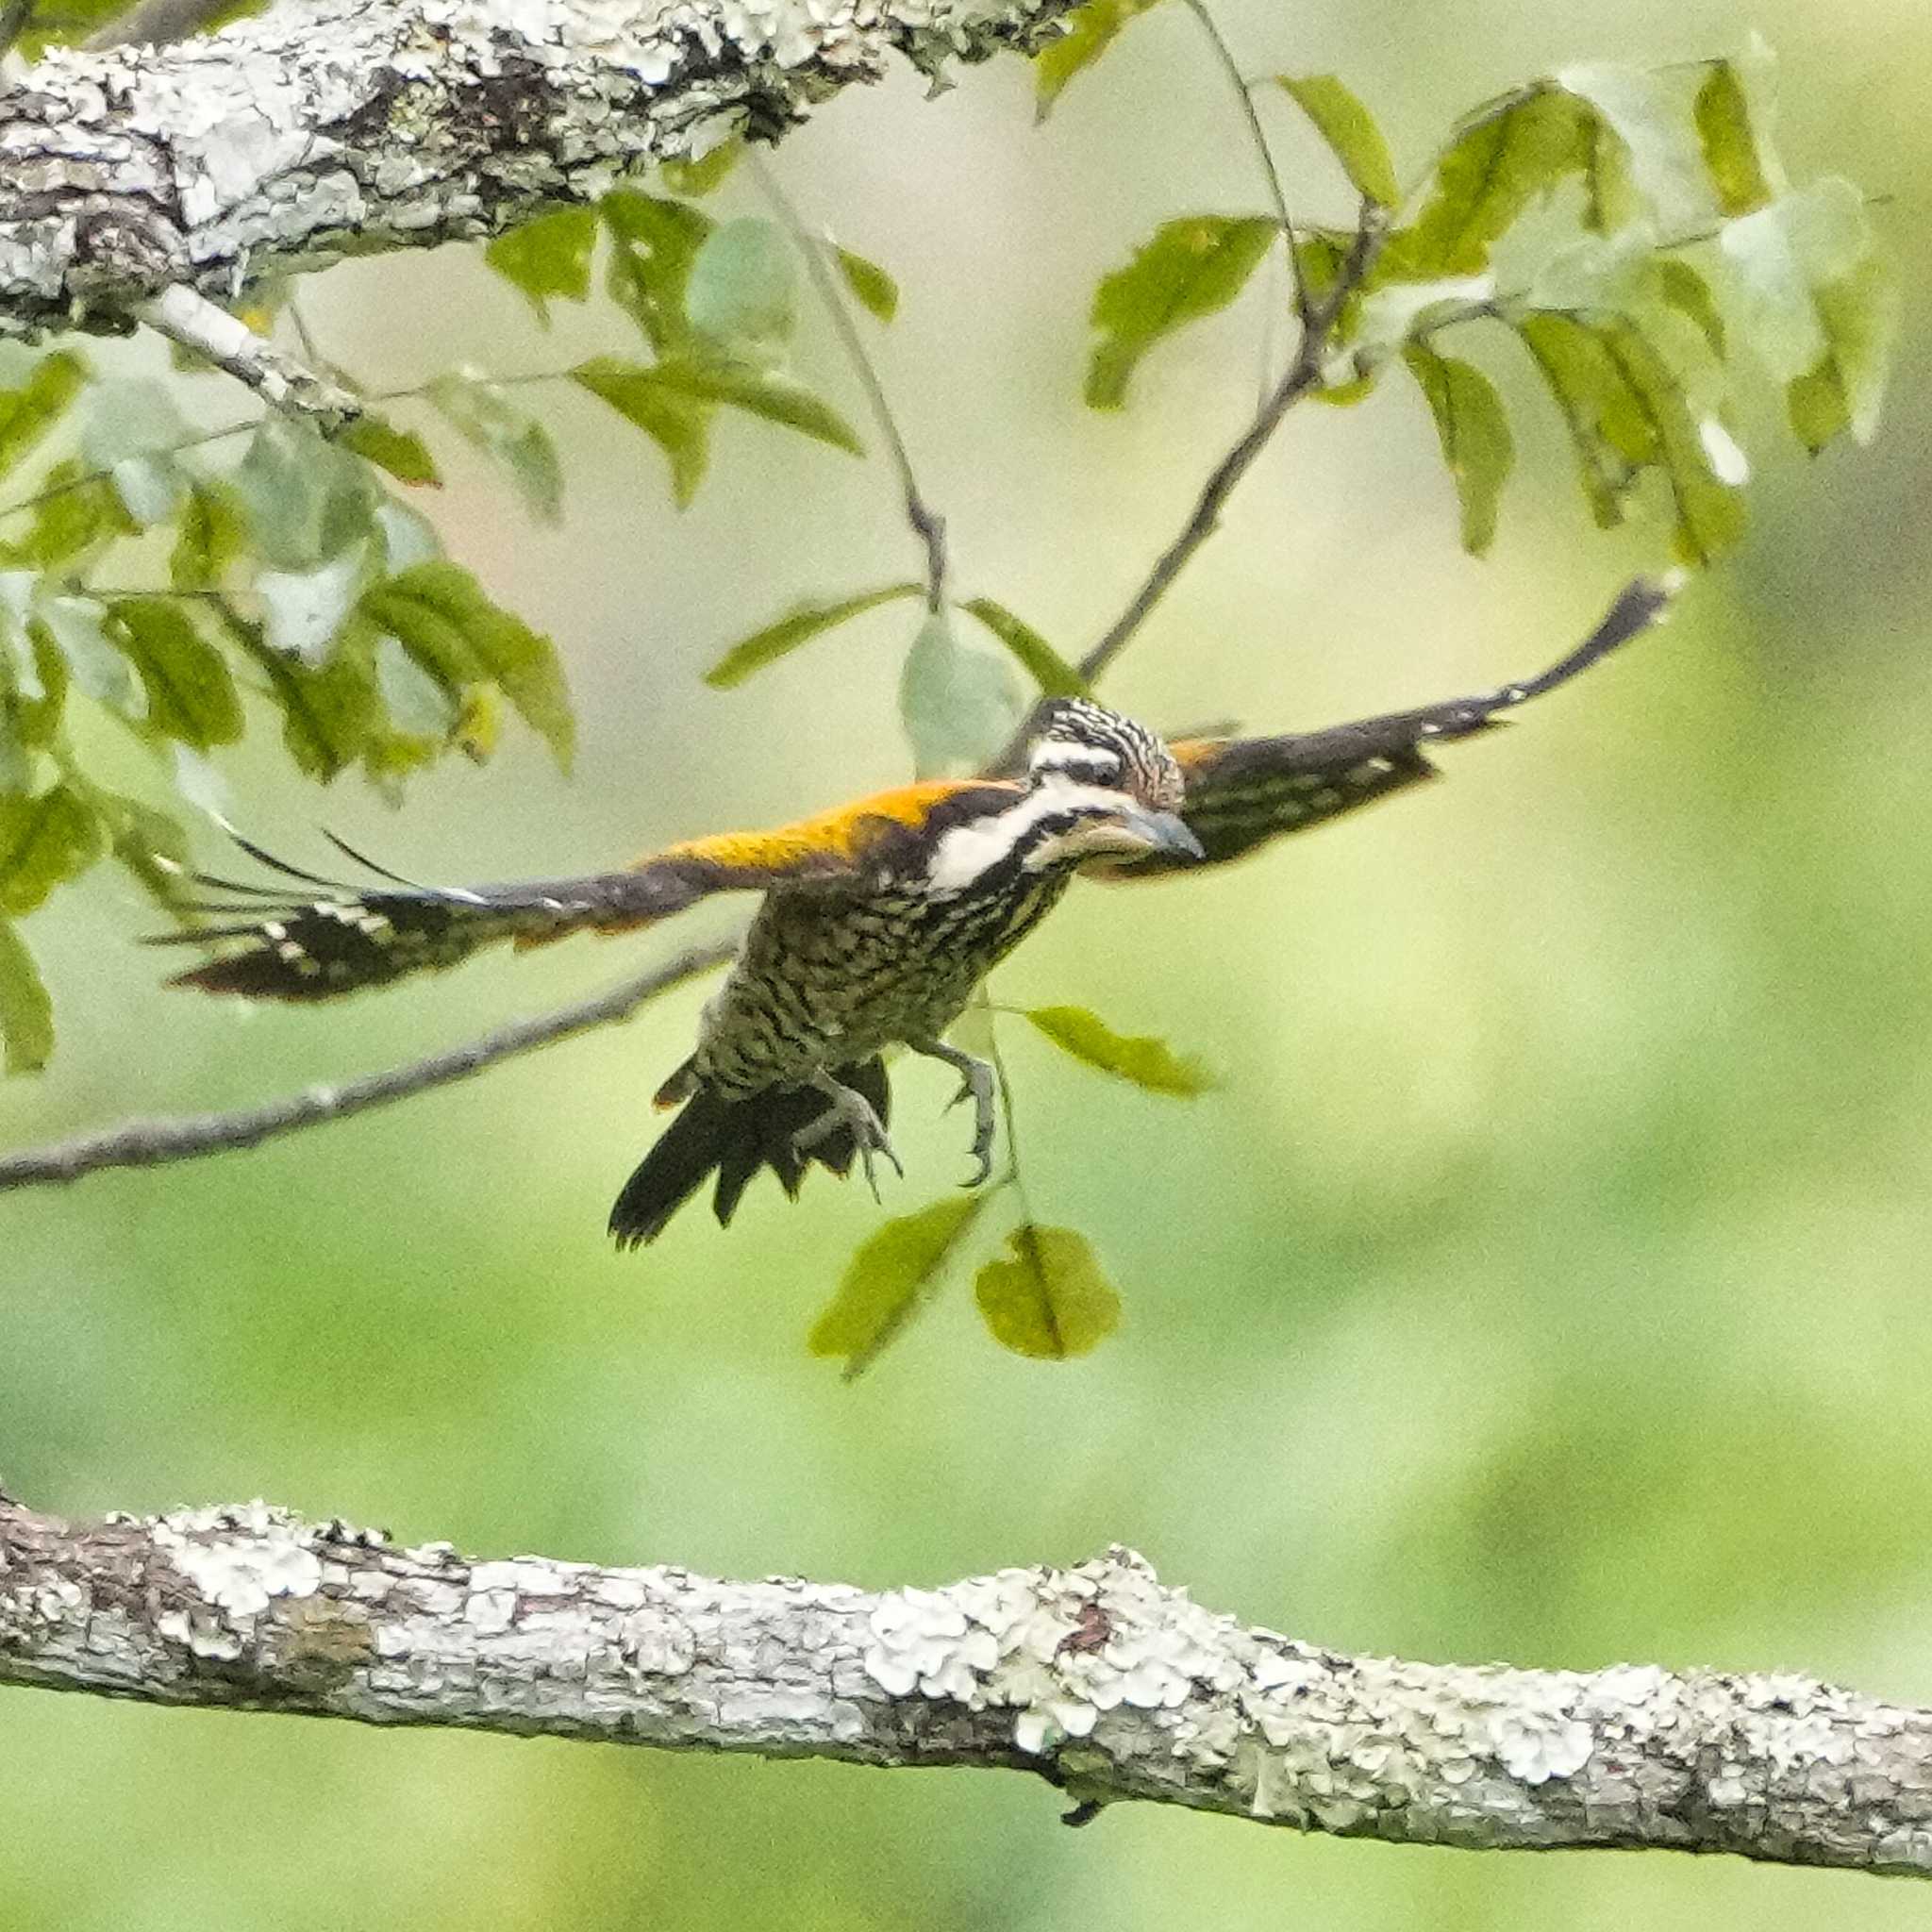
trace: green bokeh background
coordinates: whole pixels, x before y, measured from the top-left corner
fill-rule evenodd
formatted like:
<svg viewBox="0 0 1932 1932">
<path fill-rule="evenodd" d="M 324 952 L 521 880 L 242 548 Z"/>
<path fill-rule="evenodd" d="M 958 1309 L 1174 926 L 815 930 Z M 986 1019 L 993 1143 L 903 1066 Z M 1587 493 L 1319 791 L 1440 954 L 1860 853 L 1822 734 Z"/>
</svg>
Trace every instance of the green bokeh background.
<svg viewBox="0 0 1932 1932">
<path fill-rule="evenodd" d="M 609 1196 L 655 1126 L 646 1096 L 688 1041 L 701 990 L 477 1083 L 247 1155 L 0 1203 L 0 1472 L 22 1497 L 69 1514 L 257 1495 L 472 1548 L 899 1584 L 1133 1543 L 1203 1601 L 1333 1645 L 1432 1657 L 1803 1668 L 1901 1701 L 1932 1702 L 1932 1311 L 1924 1291 L 1932 1241 L 1932 660 L 1925 652 L 1926 180 L 1932 22 L 1918 0 L 1621 7 L 1228 5 L 1221 16 L 1246 66 L 1343 74 L 1413 166 L 1456 109 L 1569 59 L 1688 58 L 1765 30 L 1785 58 L 1784 147 L 1799 177 L 1834 168 L 1894 197 L 1908 333 L 1882 441 L 1807 465 L 1762 415 L 1753 535 L 1663 631 L 1453 762 L 1451 781 L 1216 877 L 1075 896 L 996 980 L 1008 1002 L 1076 1001 L 1211 1058 L 1226 1091 L 1189 1107 L 1106 1085 L 1009 1024 L 1031 1191 L 1042 1215 L 1089 1231 L 1126 1300 L 1123 1331 L 1091 1359 L 1051 1367 L 998 1352 L 961 1283 L 858 1386 L 804 1352 L 803 1333 L 877 1213 L 858 1188 L 754 1196 L 727 1238 L 693 1212 L 645 1256 L 616 1257 L 599 1234 Z M 1512 1858 L 1324 1841 L 1141 1807 L 1070 1835 L 1032 1780 L 728 1760 L 136 1708 L 16 1691 L 0 1696 L 0 1926 L 72 1928 L 1065 1926 L 1890 1928 L 1925 1923 L 1918 1888 L 1667 1856 Z M 1024 67 L 998 62 L 933 104 L 908 82 L 835 104 L 777 159 L 793 196 L 901 276 L 907 300 L 879 358 L 969 590 L 999 595 L 1073 650 L 1116 609 L 1252 398 L 1260 315 L 1253 303 L 1158 356 L 1124 416 L 1078 408 L 1084 308 L 1094 277 L 1166 215 L 1255 204 L 1250 157 L 1191 21 L 1153 17 L 1035 133 Z M 902 575 L 912 558 L 883 467 L 735 425 L 695 509 L 671 513 L 654 451 L 587 397 L 553 395 L 572 511 L 546 532 L 459 454 L 433 511 L 454 552 L 564 646 L 584 723 L 579 774 L 566 784 L 519 738 L 491 768 L 433 774 L 403 812 L 296 785 L 268 745 L 225 763 L 240 811 L 271 845 L 313 855 L 319 819 L 418 874 L 509 875 L 600 863 L 692 831 L 794 814 L 905 774 L 892 701 L 906 610 L 874 616 L 727 695 L 697 682 L 718 648 L 794 600 Z M 1310 725 L 1499 682 L 1566 649 L 1662 535 L 1590 530 L 1554 424 L 1532 407 L 1493 558 L 1469 562 L 1422 406 L 1399 378 L 1357 411 L 1303 411 L 1120 670 L 1112 695 L 1150 719 Z M 104 871 L 29 925 L 60 1005 L 57 1067 L 0 1091 L 0 1140 L 20 1144 L 134 1112 L 222 1107 L 391 1062 L 606 983 L 672 941 L 558 949 L 320 1013 L 253 1013 L 158 992 L 134 891 Z M 372 383 L 413 382 L 455 357 L 530 370 L 624 344 L 609 311 L 564 314 L 547 339 L 465 250 L 334 271 L 304 298 L 325 342 Z M 944 1069 L 902 1073 L 903 1208 L 938 1196 L 964 1166 Z M 1276 120 L 1296 205 L 1341 213 L 1317 153 Z M 858 402 L 816 317 L 803 360 L 857 414 Z M 1520 369 L 1471 345 L 1528 403 Z"/>
</svg>

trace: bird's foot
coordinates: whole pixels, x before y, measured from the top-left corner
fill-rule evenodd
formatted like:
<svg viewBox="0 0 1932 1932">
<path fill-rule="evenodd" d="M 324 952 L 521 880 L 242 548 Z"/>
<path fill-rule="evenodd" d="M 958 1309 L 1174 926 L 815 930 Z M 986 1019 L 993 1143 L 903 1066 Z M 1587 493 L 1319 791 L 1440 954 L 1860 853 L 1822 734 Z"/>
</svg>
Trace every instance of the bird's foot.
<svg viewBox="0 0 1932 1932">
<path fill-rule="evenodd" d="M 902 1180 L 905 1173 L 877 1111 L 865 1095 L 824 1074 L 811 1082 L 830 1102 L 825 1112 L 793 1136 L 792 1147 L 802 1155 L 843 1127 L 851 1132 L 863 1173 L 875 1202 L 881 1201 L 875 1168 L 875 1156 L 883 1156 Z"/>
<path fill-rule="evenodd" d="M 975 1126 L 970 1152 L 976 1164 L 976 1172 L 960 1185 L 971 1190 L 984 1184 L 991 1173 L 991 1152 L 996 1135 L 995 1083 L 993 1070 L 988 1063 L 974 1059 L 962 1066 L 962 1085 L 947 1107 L 947 1111 L 969 1101 L 974 1104 Z"/>
</svg>

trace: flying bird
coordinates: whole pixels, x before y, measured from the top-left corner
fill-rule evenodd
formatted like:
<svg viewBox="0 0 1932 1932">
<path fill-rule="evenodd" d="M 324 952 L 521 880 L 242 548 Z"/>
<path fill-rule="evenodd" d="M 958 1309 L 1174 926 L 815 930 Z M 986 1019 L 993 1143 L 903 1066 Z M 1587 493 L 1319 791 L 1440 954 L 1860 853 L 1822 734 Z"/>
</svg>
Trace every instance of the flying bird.
<svg viewBox="0 0 1932 1932">
<path fill-rule="evenodd" d="M 680 1206 L 714 1178 L 713 1211 L 727 1225 L 750 1180 L 768 1167 L 792 1198 L 811 1164 L 845 1176 L 857 1160 L 876 1193 L 875 1162 L 900 1166 L 891 1142 L 885 1049 L 898 1045 L 952 1066 L 974 1110 L 972 1187 L 989 1176 L 996 1122 L 993 1069 L 943 1039 L 986 974 L 1053 909 L 1077 873 L 1125 880 L 1233 859 L 1281 835 L 1308 828 L 1435 775 L 1429 747 L 1492 729 L 1508 710 L 1564 683 L 1662 616 L 1675 583 L 1641 579 L 1628 586 L 1585 642 L 1540 675 L 1477 695 L 1300 735 L 1184 739 L 1170 744 L 1137 722 L 1081 698 L 1043 706 L 1019 774 L 927 781 L 875 794 L 778 829 L 695 838 L 618 870 L 565 878 L 460 889 L 419 886 L 333 842 L 388 883 L 364 892 L 296 868 L 241 840 L 244 850 L 289 883 L 269 888 L 194 874 L 223 898 L 192 908 L 232 923 L 159 936 L 155 943 L 207 943 L 221 950 L 170 982 L 218 993 L 295 1002 L 323 1001 L 453 965 L 498 941 L 527 949 L 584 929 L 608 934 L 645 928 L 719 892 L 763 894 L 734 963 L 702 1013 L 695 1048 L 657 1091 L 656 1105 L 679 1111 L 622 1189 L 608 1228 L 625 1249 L 655 1240 Z"/>
</svg>

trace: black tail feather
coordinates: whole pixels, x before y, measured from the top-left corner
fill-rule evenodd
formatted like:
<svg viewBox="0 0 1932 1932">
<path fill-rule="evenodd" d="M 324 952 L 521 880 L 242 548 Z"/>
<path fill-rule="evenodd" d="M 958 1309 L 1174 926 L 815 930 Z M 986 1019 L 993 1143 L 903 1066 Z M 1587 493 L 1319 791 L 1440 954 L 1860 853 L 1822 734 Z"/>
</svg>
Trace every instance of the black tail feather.
<svg viewBox="0 0 1932 1932">
<path fill-rule="evenodd" d="M 796 1135 L 824 1116 L 827 1104 L 824 1094 L 809 1087 L 772 1089 L 741 1099 L 728 1099 L 699 1086 L 625 1185 L 611 1212 L 608 1229 L 620 1247 L 628 1250 L 656 1240 L 680 1207 L 717 1174 L 713 1206 L 720 1225 L 728 1225 L 749 1182 L 766 1167 L 774 1173 L 789 1197 L 795 1198 L 807 1168 L 815 1162 L 843 1178 L 850 1171 L 858 1151 L 852 1133 L 842 1125 L 801 1154 L 794 1144 Z M 890 1115 L 890 1086 L 882 1058 L 876 1058 L 833 1070 L 833 1077 L 865 1096 L 884 1123 Z"/>
</svg>

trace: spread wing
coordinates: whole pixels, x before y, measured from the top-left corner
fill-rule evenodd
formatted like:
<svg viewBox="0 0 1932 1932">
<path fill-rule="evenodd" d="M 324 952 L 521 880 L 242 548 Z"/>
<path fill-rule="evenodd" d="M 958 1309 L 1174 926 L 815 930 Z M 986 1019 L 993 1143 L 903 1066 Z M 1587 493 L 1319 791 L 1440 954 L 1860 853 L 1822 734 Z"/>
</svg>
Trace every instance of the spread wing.
<svg viewBox="0 0 1932 1932">
<path fill-rule="evenodd" d="M 220 895 L 190 908 L 225 923 L 156 937 L 153 944 L 208 944 L 223 950 L 170 982 L 216 992 L 296 1001 L 323 1000 L 456 964 L 481 948 L 508 940 L 527 948 L 586 930 L 615 934 L 649 926 L 717 893 L 741 891 L 834 891 L 861 884 L 940 826 L 1007 801 L 1019 788 L 998 783 L 943 780 L 899 788 L 795 824 L 765 831 L 717 835 L 676 844 L 622 870 L 570 877 L 464 888 L 431 887 L 402 878 L 329 836 L 343 855 L 388 883 L 367 891 L 292 866 L 235 834 L 242 850 L 284 882 L 269 887 L 195 874 L 196 883 Z"/>
<path fill-rule="evenodd" d="M 1311 827 L 1439 774 L 1427 753 L 1436 743 L 1478 735 L 1506 722 L 1503 714 L 1562 685 L 1662 618 L 1678 585 L 1674 579 L 1638 579 L 1624 591 L 1591 635 L 1565 658 L 1538 675 L 1479 694 L 1299 735 L 1186 740 L 1171 745 L 1188 785 L 1181 815 L 1205 847 L 1209 863 L 1235 859 L 1274 838 Z M 1135 877 L 1171 870 L 1174 863 L 1157 856 L 1106 876 Z"/>
</svg>

